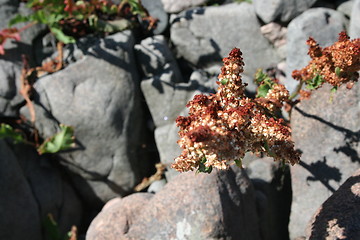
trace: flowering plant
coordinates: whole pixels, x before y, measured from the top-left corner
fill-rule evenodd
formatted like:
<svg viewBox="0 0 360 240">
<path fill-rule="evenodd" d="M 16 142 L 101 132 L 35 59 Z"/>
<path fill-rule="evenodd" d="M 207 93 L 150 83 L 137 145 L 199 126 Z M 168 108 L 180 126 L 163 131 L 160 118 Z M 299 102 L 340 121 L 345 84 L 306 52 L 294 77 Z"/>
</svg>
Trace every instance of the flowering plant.
<svg viewBox="0 0 360 240">
<path fill-rule="evenodd" d="M 294 78 L 300 81 L 298 90 L 290 97 L 289 91 L 281 84 L 258 71 L 257 77 L 259 86 L 256 98 L 250 98 L 245 95 L 246 84 L 242 84 L 241 75 L 244 65 L 240 49 L 234 48 L 227 57 L 223 59 L 224 64 L 218 77 L 218 89 L 215 95 L 196 95 L 187 105 L 190 114 L 186 117 L 180 115 L 176 120 L 177 125 L 180 129 L 179 133 L 180 139 L 178 143 L 183 150 L 180 156 L 176 158 L 171 167 L 181 172 L 193 170 L 210 173 L 213 168 L 226 169 L 232 164 L 242 167 L 241 160 L 246 152 L 263 153 L 277 161 L 293 165 L 299 162 L 301 154 L 294 149 L 294 144 L 291 138 L 291 128 L 283 119 L 278 117 L 276 113 L 284 104 L 293 105 L 295 97 L 301 92 L 301 86 L 305 83 L 311 91 L 321 87 L 324 82 L 328 82 L 335 87 L 357 81 L 358 75 L 356 71 L 360 70 L 360 39 L 350 41 L 345 33 L 340 33 L 339 41 L 327 48 L 321 49 L 311 37 L 307 42 L 310 46 L 309 55 L 313 58 L 308 66 L 299 71 L 295 70 L 293 74 Z"/>
</svg>

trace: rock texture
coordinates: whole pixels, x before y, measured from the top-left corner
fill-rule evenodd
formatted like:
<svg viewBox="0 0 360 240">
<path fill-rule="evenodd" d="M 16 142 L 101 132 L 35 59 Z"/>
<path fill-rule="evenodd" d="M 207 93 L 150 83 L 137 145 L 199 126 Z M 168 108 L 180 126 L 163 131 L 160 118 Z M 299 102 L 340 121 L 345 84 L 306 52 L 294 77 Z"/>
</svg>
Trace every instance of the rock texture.
<svg viewBox="0 0 360 240">
<path fill-rule="evenodd" d="M 279 163 L 274 162 L 272 158 L 260 158 L 262 159 L 257 159 L 250 162 L 246 170 L 254 186 L 256 194 L 256 200 L 259 219 L 261 236 L 263 240 L 289 240 L 289 233 L 288 228 L 289 218 L 292 196 L 290 171 L 289 167 L 282 168 Z"/>
<path fill-rule="evenodd" d="M 107 227 L 112 229 L 97 228 L 97 234 L 94 233 L 96 224 L 100 222 L 101 214 L 89 230 L 87 235 L 96 236 L 102 236 L 103 232 L 119 231 L 119 234 L 113 239 L 226 239 L 244 239 L 251 240 L 260 239 L 258 228 L 253 188 L 245 173 L 236 169 L 227 171 L 215 171 L 210 174 L 201 174 L 197 175 L 193 172 L 185 173 L 178 176 L 171 181 L 159 192 L 146 203 L 144 203 L 137 217 L 127 223 L 128 228 L 124 237 L 123 232 L 124 226 L 118 226 L 119 220 L 112 219 L 112 224 L 108 224 Z M 116 214 L 104 213 L 104 218 L 103 222 L 108 222 L 109 216 Z M 116 212 L 127 212 L 127 207 L 116 208 Z M 125 216 L 120 216 L 115 219 L 121 219 Z M 95 239 L 110 239 L 105 237 Z M 102 211 L 110 210 L 110 207 Z M 132 195 L 121 200 L 132 197 Z"/>
<path fill-rule="evenodd" d="M 171 13 L 176 13 L 186 9 L 204 4 L 209 1 L 207 0 L 184 0 L 180 1 L 174 0 L 161 0 L 163 5 L 166 12 Z"/>
<path fill-rule="evenodd" d="M 139 172 L 141 168 L 147 166 L 137 155 L 140 143 L 140 135 L 142 122 L 141 117 L 142 112 L 139 106 L 139 80 L 134 64 L 134 57 L 132 51 L 134 44 L 131 32 L 127 31 L 107 37 L 100 41 L 91 48 L 81 60 L 54 74 L 39 79 L 35 86 L 37 93 L 35 99 L 36 125 L 42 137 L 47 138 L 56 132 L 59 123 L 74 126 L 77 145 L 77 150 L 61 154 L 63 159 L 62 163 L 81 178 L 73 177 L 79 191 L 90 204 L 99 204 L 112 198 L 130 192 L 140 179 Z M 23 113 L 27 114 L 28 108 L 22 108 Z M 89 186 L 92 191 L 88 191 Z"/>
<path fill-rule="evenodd" d="M 243 53 L 243 58 L 246 63 L 244 68 L 245 70 L 244 75 L 253 76 L 257 68 L 266 68 L 272 64 L 276 64 L 279 58 L 267 39 L 260 33 L 260 25 L 258 21 L 254 10 L 253 5 L 244 2 L 239 4 L 235 3 L 216 7 L 214 6 L 201 8 L 197 8 L 185 11 L 173 18 L 171 28 L 171 40 L 174 44 L 177 52 L 177 57 L 181 57 L 192 64 L 198 67 L 210 65 L 220 62 L 223 57 L 226 57 L 233 47 L 239 47 Z"/>
<path fill-rule="evenodd" d="M 359 155 L 360 151 L 359 142 L 359 134 L 360 124 L 358 120 L 360 113 L 358 106 L 360 94 L 360 87 L 357 83 L 352 90 L 348 90 L 344 87 L 340 88 L 330 99 L 330 86 L 325 86 L 313 94 L 310 100 L 303 101 L 294 109 L 291 117 L 293 138 L 296 148 L 303 152 L 300 164 L 291 167 L 293 198 L 289 225 L 290 231 L 290 236 L 293 238 L 304 234 L 305 227 L 311 216 L 320 205 L 331 195 L 337 190 L 340 185 L 352 174 L 354 170 L 360 167 L 360 160 Z"/>
<path fill-rule="evenodd" d="M 349 29 L 349 34 L 351 38 L 359 38 L 360 36 L 360 27 L 358 23 L 360 20 L 359 11 L 360 13 L 360 0 L 354 0 L 353 3 L 351 14 L 350 24 Z"/>
<path fill-rule="evenodd" d="M 253 0 L 254 7 L 257 15 L 266 23 L 269 23 L 275 21 L 288 22 L 290 21 L 303 12 L 311 7 L 317 0 Z"/>
<path fill-rule="evenodd" d="M 308 48 L 306 42 L 309 37 L 312 37 L 323 47 L 330 45 L 337 41 L 339 33 L 344 30 L 347 23 L 347 21 L 343 14 L 331 9 L 325 8 L 315 8 L 313 9 L 309 9 L 289 23 L 287 37 L 287 72 L 286 70 L 287 80 L 284 85 L 291 91 L 293 91 L 297 85 L 297 81 L 293 80 L 291 76 L 292 71 L 296 69 L 300 69 L 307 65 L 307 63 L 311 57 L 307 56 Z"/>
<path fill-rule="evenodd" d="M 311 240 L 322 239 L 360 239 L 360 217 L 359 213 L 360 199 L 360 170 L 357 170 L 354 174 L 345 181 L 335 193 L 324 202 L 313 217 L 308 229 L 307 239 Z"/>
</svg>

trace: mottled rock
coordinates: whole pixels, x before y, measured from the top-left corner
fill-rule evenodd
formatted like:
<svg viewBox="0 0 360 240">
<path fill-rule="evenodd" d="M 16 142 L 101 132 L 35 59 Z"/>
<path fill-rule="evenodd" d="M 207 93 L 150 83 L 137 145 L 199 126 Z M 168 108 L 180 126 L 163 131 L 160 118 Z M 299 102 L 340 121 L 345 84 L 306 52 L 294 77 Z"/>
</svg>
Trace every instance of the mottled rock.
<svg viewBox="0 0 360 240">
<path fill-rule="evenodd" d="M 347 17 L 350 18 L 351 16 L 351 14 L 354 4 L 355 1 L 353 0 L 349 0 L 341 2 L 336 9 L 338 11 L 342 13 Z"/>
<path fill-rule="evenodd" d="M 244 74 L 252 77 L 258 68 L 266 69 L 269 65 L 276 64 L 279 59 L 276 52 L 267 39 L 261 34 L 259 22 L 257 18 L 252 4 L 243 2 L 224 5 L 191 9 L 183 12 L 174 17 L 171 22 L 171 40 L 174 44 L 177 53 L 177 57 L 183 58 L 195 66 L 200 67 L 209 66 L 221 62 L 222 58 L 228 56 L 229 52 L 235 47 L 241 48 L 245 64 L 244 69 Z"/>
<path fill-rule="evenodd" d="M 160 179 L 162 180 L 157 180 L 150 184 L 149 188 L 148 188 L 147 192 L 151 193 L 155 193 L 159 192 L 166 184 L 168 182 L 164 179 Z"/>
<path fill-rule="evenodd" d="M 146 9 L 149 13 L 149 15 L 157 19 L 158 19 L 158 21 L 156 27 L 153 31 L 154 34 L 160 34 L 164 32 L 167 28 L 169 24 L 168 19 L 169 18 L 167 13 L 165 12 L 162 0 L 141 0 L 142 4 Z"/>
<path fill-rule="evenodd" d="M 302 68 L 306 66 L 310 58 L 307 54 L 308 50 L 306 43 L 309 37 L 313 37 L 318 42 L 321 47 L 329 46 L 338 40 L 338 34 L 346 28 L 347 20 L 343 14 L 334 10 L 325 8 L 314 8 L 306 11 L 302 14 L 294 19 L 288 26 L 287 41 L 287 72 L 286 70 L 287 80 L 284 85 L 292 92 L 298 83 L 298 82 L 292 79 L 291 74 L 293 70 Z"/>
<path fill-rule="evenodd" d="M 36 126 L 41 136 L 46 138 L 52 135 L 57 131 L 59 123 L 74 126 L 77 143 L 77 148 L 72 151 L 61 153 L 62 163 L 71 171 L 81 176 L 81 178 L 74 178 L 79 191 L 90 204 L 101 204 L 100 199 L 104 202 L 114 197 L 128 193 L 140 180 L 139 171 L 147 165 L 137 157 L 140 141 L 140 134 L 142 125 L 139 88 L 139 81 L 135 65 L 135 61 L 132 50 L 134 45 L 134 40 L 130 31 L 125 31 L 102 39 L 90 49 L 82 59 L 60 71 L 37 80 L 35 87 L 37 94 L 34 99 L 36 115 Z M 28 115 L 28 109 L 23 107 L 22 112 Z M 80 180 L 85 178 L 85 182 Z"/>
<path fill-rule="evenodd" d="M 360 95 L 360 85 L 356 83 L 351 91 L 342 86 L 331 98 L 330 92 L 331 86 L 326 85 L 312 94 L 311 99 L 302 101 L 293 111 L 291 116 L 292 126 L 292 136 L 295 143 L 295 147 L 302 152 L 301 162 L 298 165 L 291 167 L 293 198 L 289 227 L 291 238 L 302 235 L 304 235 L 305 227 L 315 210 L 332 194 L 337 190 L 340 185 L 352 174 L 354 170 L 360 168 L 360 157 L 359 134 L 360 124 L 359 120 L 360 112 L 358 106 Z"/>
<path fill-rule="evenodd" d="M 353 3 L 351 14 L 350 22 L 349 27 L 349 34 L 351 38 L 360 38 L 360 27 L 358 23 L 359 23 L 360 19 L 360 0 L 354 0 Z"/>
<path fill-rule="evenodd" d="M 260 232 L 263 240 L 288 240 L 289 238 L 288 226 L 292 196 L 291 185 L 291 180 L 289 167 L 283 168 L 271 158 L 263 158 L 251 161 L 246 170 L 254 186 L 256 193 L 256 200 L 260 226 Z"/>
<path fill-rule="evenodd" d="M 360 170 L 358 170 L 343 183 L 337 191 L 324 202 L 313 217 L 309 226 L 308 225 L 307 239 L 311 240 L 324 239 L 360 239 L 360 213 L 359 215 L 360 207 Z"/>
<path fill-rule="evenodd" d="M 143 207 L 141 213 L 130 226 L 126 237 L 130 239 L 240 239 L 245 239 L 249 240 L 256 239 L 260 239 L 255 206 L 253 189 L 251 184 L 245 173 L 236 168 L 235 170 L 221 171 L 215 171 L 210 174 L 195 174 L 194 172 L 184 173 L 178 176 L 171 181 L 159 192 L 155 195 L 145 207 Z"/>
<path fill-rule="evenodd" d="M 257 15 L 266 23 L 269 23 L 276 20 L 283 22 L 288 22 L 290 21 L 303 12 L 311 7 L 317 0 L 253 0 L 254 7 Z"/>
<path fill-rule="evenodd" d="M 146 207 L 149 202 L 153 196 L 153 194 L 147 193 L 136 193 L 128 196 L 124 198 L 116 198 L 111 200 L 104 206 L 102 210 L 91 223 L 87 231 L 86 236 L 86 240 L 101 240 L 120 239 L 124 239 L 126 234 L 129 230 L 135 220 L 141 213 L 143 208 Z"/>
<path fill-rule="evenodd" d="M 176 13 L 186 9 L 204 4 L 209 0 L 184 0 L 180 1 L 174 0 L 161 0 L 163 5 L 166 12 L 171 13 Z"/>
</svg>

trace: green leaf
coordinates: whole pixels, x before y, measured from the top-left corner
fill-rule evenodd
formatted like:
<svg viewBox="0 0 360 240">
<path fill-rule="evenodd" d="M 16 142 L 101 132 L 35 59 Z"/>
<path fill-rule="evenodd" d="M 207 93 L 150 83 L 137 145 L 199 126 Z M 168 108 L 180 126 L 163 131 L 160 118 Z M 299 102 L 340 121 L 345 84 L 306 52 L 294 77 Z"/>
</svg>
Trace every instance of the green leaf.
<svg viewBox="0 0 360 240">
<path fill-rule="evenodd" d="M 45 235 L 46 235 L 48 239 L 55 240 L 61 240 L 61 236 L 58 225 L 54 219 L 52 215 L 53 214 L 48 214 L 44 221 L 43 222 L 43 226 L 45 231 Z"/>
<path fill-rule="evenodd" d="M 331 88 L 330 92 L 331 90 L 331 93 L 336 93 L 336 92 L 338 88 L 337 86 L 333 86 L 335 87 Z"/>
<path fill-rule="evenodd" d="M 206 157 L 204 156 L 201 160 L 199 164 L 199 166 L 197 170 L 197 172 L 210 173 L 212 172 L 212 166 L 206 167 L 204 163 L 206 162 Z"/>
<path fill-rule="evenodd" d="M 306 88 L 310 90 L 314 90 L 320 87 L 325 81 L 321 75 L 317 74 L 314 78 L 307 81 L 306 84 Z"/>
<path fill-rule="evenodd" d="M 336 75 L 339 77 L 341 73 L 341 69 L 338 67 L 336 67 L 335 70 Z"/>
<path fill-rule="evenodd" d="M 257 94 L 256 97 L 266 97 L 266 96 L 268 92 L 271 88 L 272 87 L 267 84 L 263 84 L 259 86 L 257 90 Z"/>
<path fill-rule="evenodd" d="M 70 36 L 64 34 L 60 28 L 56 27 L 51 27 L 50 29 L 51 31 L 59 41 L 65 43 L 63 44 L 74 43 L 76 42 L 74 38 Z"/>
<path fill-rule="evenodd" d="M 228 83 L 228 79 L 224 78 L 225 79 L 221 79 L 220 83 L 223 85 L 227 84 Z"/>
<path fill-rule="evenodd" d="M 16 24 L 24 22 L 28 22 L 29 21 L 29 17 L 28 16 L 24 16 L 19 14 L 18 13 L 15 17 L 10 20 L 8 25 L 11 26 L 15 25 Z"/>
<path fill-rule="evenodd" d="M 16 143 L 23 142 L 24 140 L 23 136 L 18 132 L 13 129 L 10 125 L 3 123 L 0 126 L 0 138 L 8 138 L 13 140 L 15 144 Z"/>
<path fill-rule="evenodd" d="M 242 159 L 236 159 L 238 160 L 234 160 L 236 165 L 240 168 L 243 168 L 242 163 Z"/>
<path fill-rule="evenodd" d="M 50 153 L 55 153 L 60 151 L 69 149 L 75 146 L 74 137 L 74 132 L 73 127 L 64 125 L 60 125 L 60 132 L 59 132 L 52 137 L 46 140 L 38 149 L 39 154 Z"/>
</svg>

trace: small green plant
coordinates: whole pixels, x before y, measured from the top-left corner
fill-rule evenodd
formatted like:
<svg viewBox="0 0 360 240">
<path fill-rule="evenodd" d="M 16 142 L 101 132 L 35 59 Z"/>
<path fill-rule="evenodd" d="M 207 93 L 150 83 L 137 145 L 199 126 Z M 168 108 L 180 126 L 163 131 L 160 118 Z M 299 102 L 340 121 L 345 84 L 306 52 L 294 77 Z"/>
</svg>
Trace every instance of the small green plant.
<svg viewBox="0 0 360 240">
<path fill-rule="evenodd" d="M 75 142 L 74 131 L 73 127 L 60 124 L 60 131 L 53 136 L 45 140 L 37 149 L 39 154 L 51 153 L 55 153 L 75 147 Z M 0 139 L 8 139 L 12 140 L 15 144 L 19 143 L 23 143 L 30 144 L 35 146 L 36 144 L 26 140 L 23 133 L 19 130 L 14 128 L 7 124 L 1 122 L 0 129 Z"/>
<path fill-rule="evenodd" d="M 45 236 L 46 234 L 47 239 L 52 240 L 77 240 L 77 229 L 74 225 L 72 228 L 68 233 L 64 236 L 60 233 L 58 225 L 54 218 L 52 214 L 49 213 L 46 217 L 43 222 L 43 227 L 45 231 Z"/>
</svg>

